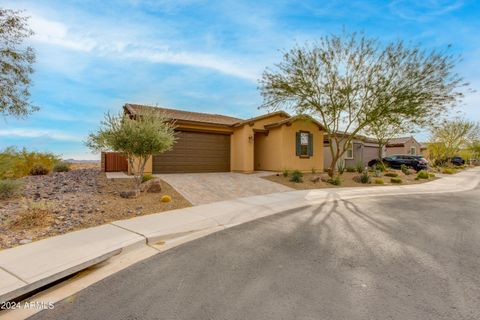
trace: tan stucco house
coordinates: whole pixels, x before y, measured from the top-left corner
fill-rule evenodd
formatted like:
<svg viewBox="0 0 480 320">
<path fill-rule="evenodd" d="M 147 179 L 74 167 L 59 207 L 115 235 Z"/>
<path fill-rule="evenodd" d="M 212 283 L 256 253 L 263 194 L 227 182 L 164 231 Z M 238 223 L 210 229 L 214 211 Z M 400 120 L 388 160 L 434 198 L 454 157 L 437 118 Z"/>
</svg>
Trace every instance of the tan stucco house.
<svg viewBox="0 0 480 320">
<path fill-rule="evenodd" d="M 392 155 L 403 154 L 418 155 L 422 155 L 421 151 L 423 146 L 412 136 L 408 137 L 403 137 L 391 139 L 386 146 L 386 156 Z"/>
<path fill-rule="evenodd" d="M 125 104 L 124 109 L 125 114 L 134 117 L 142 113 L 145 109 L 153 109 L 164 115 L 168 120 L 175 121 L 177 137 L 177 141 L 171 151 L 151 156 L 144 172 L 149 173 L 213 172 L 231 171 L 236 172 L 252 172 L 256 170 L 279 171 L 286 169 L 296 169 L 304 171 L 317 170 L 323 170 L 323 128 L 316 120 L 307 116 L 292 116 L 283 111 L 274 112 L 248 119 L 243 119 L 222 115 L 194 112 L 134 104 Z"/>
</svg>

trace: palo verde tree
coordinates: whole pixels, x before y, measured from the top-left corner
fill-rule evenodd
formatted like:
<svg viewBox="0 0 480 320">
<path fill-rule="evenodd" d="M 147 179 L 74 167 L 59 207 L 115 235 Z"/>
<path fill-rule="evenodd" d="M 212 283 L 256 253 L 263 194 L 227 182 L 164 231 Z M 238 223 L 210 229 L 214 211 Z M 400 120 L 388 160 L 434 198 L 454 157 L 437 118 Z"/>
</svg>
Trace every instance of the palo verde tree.
<svg viewBox="0 0 480 320">
<path fill-rule="evenodd" d="M 300 114 L 308 114 L 318 119 L 324 127 L 329 143 L 332 159 L 329 169 L 329 176 L 335 175 L 337 161 L 343 156 L 353 138 L 369 125 L 378 120 L 400 118 L 410 118 L 417 114 L 433 116 L 440 114 L 449 106 L 453 104 L 463 95 L 459 88 L 465 85 L 462 80 L 453 70 L 457 58 L 444 52 L 422 50 L 416 46 L 408 46 L 400 41 L 382 45 L 378 40 L 369 38 L 362 34 L 350 33 L 322 37 L 319 41 L 295 47 L 284 53 L 282 61 L 271 68 L 265 70 L 261 79 L 259 88 L 264 99 L 262 107 L 270 109 L 289 108 Z"/>
<path fill-rule="evenodd" d="M 429 144 L 429 152 L 431 157 L 438 162 L 442 162 L 457 155 L 463 149 L 468 149 L 478 141 L 480 140 L 480 124 L 460 118 L 449 120 L 445 120 L 438 125 L 432 128 Z"/>
<path fill-rule="evenodd" d="M 105 119 L 101 122 L 101 126 L 96 133 L 91 133 L 86 141 L 86 145 L 94 151 L 105 151 L 109 150 L 123 153 L 127 158 L 131 169 L 135 179 L 137 190 L 141 184 L 146 163 L 151 155 L 161 153 L 170 150 L 175 142 L 174 125 L 172 122 L 168 121 L 159 113 L 152 110 L 146 110 L 134 118 L 130 118 L 129 116 L 122 113 L 115 115 L 108 113 L 105 115 Z"/>
<path fill-rule="evenodd" d="M 39 109 L 30 103 L 30 93 L 29 88 L 31 84 L 31 79 L 30 77 L 33 72 L 32 66 L 35 60 L 35 54 L 32 48 L 24 45 L 24 40 L 32 35 L 33 31 L 29 28 L 27 22 L 28 18 L 20 15 L 19 11 L 11 10 L 0 8 L 0 114 L 6 116 L 23 117 Z"/>
</svg>

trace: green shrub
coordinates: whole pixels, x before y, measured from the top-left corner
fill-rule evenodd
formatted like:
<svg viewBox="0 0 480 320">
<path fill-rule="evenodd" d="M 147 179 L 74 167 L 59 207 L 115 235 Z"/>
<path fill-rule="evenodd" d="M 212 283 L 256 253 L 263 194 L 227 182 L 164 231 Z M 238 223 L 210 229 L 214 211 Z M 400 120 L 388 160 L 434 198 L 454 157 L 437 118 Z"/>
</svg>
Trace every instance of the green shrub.
<svg viewBox="0 0 480 320">
<path fill-rule="evenodd" d="M 397 177 L 394 177 L 390 179 L 391 183 L 400 184 L 402 183 L 402 179 Z"/>
<path fill-rule="evenodd" d="M 384 174 L 386 175 L 384 176 L 391 177 L 398 177 L 398 173 L 392 172 L 388 172 Z"/>
<path fill-rule="evenodd" d="M 361 161 L 357 161 L 356 164 L 356 169 L 357 173 L 362 173 L 364 171 L 364 167 L 362 162 Z"/>
<path fill-rule="evenodd" d="M 341 185 L 341 179 L 339 175 L 335 176 L 327 180 L 327 183 L 338 186 Z"/>
<path fill-rule="evenodd" d="M 27 151 L 26 149 L 19 150 L 14 147 L 9 147 L 0 152 L 0 179 L 14 179 L 29 175 L 34 166 L 40 164 L 50 171 L 56 163 L 60 162 L 60 158 L 52 153 Z"/>
<path fill-rule="evenodd" d="M 60 162 L 56 164 L 55 164 L 53 168 L 53 172 L 66 172 L 70 171 L 70 164 L 69 164 L 65 162 Z"/>
<path fill-rule="evenodd" d="M 288 169 L 284 169 L 282 173 L 284 177 L 288 177 L 289 173 L 289 170 Z"/>
<path fill-rule="evenodd" d="M 427 171 L 423 170 L 422 170 L 418 172 L 417 177 L 419 179 L 429 179 L 429 175 Z"/>
<path fill-rule="evenodd" d="M 382 179 L 375 179 L 374 182 L 376 184 L 384 184 L 384 180 Z"/>
<path fill-rule="evenodd" d="M 449 168 L 443 168 L 441 172 L 444 174 L 454 174 L 456 172 L 455 169 Z"/>
<path fill-rule="evenodd" d="M 376 177 L 381 177 L 381 171 L 379 170 L 373 170 L 373 176 Z"/>
<path fill-rule="evenodd" d="M 429 178 L 433 178 L 437 176 L 433 173 L 429 173 L 428 176 L 429 174 Z"/>
<path fill-rule="evenodd" d="M 19 182 L 15 180 L 6 179 L 4 180 L 0 180 L 0 199 L 6 199 L 11 198 L 19 194 L 20 190 L 21 190 L 22 184 Z"/>
<path fill-rule="evenodd" d="M 401 167 L 401 171 L 406 175 L 410 175 L 410 170 L 406 165 L 402 164 Z"/>
<path fill-rule="evenodd" d="M 303 177 L 303 173 L 302 172 L 298 170 L 294 170 L 291 175 L 290 180 L 292 182 L 298 183 L 303 182 L 302 177 Z"/>
<path fill-rule="evenodd" d="M 316 171 L 315 167 L 312 167 L 311 172 L 312 174 L 316 174 L 317 171 Z"/>
<path fill-rule="evenodd" d="M 375 169 L 380 171 L 383 172 L 386 170 L 386 167 L 384 163 L 383 162 L 379 162 L 375 165 Z"/>
<path fill-rule="evenodd" d="M 42 164 L 35 164 L 30 170 L 29 174 L 34 176 L 39 175 L 47 175 L 50 171 L 50 169 Z"/>
<path fill-rule="evenodd" d="M 151 174 L 144 174 L 142 177 L 142 183 L 146 182 L 154 178 Z"/>
<path fill-rule="evenodd" d="M 355 168 L 351 167 L 346 167 L 346 171 L 349 172 L 354 172 L 357 170 Z"/>
<path fill-rule="evenodd" d="M 361 173 L 360 178 L 360 182 L 364 184 L 366 184 L 370 183 L 370 177 L 368 173 L 368 170 L 365 170 Z"/>
</svg>

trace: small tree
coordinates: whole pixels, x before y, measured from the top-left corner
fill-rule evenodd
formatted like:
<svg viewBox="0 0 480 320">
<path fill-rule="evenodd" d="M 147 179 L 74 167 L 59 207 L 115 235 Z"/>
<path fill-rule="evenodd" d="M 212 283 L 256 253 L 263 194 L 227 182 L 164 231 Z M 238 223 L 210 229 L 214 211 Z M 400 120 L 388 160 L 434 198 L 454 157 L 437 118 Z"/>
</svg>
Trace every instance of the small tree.
<svg viewBox="0 0 480 320">
<path fill-rule="evenodd" d="M 266 69 L 260 81 L 260 90 L 264 100 L 262 107 L 270 109 L 289 108 L 301 114 L 309 114 L 319 119 L 326 132 L 332 159 L 329 170 L 329 175 L 334 176 L 337 161 L 343 156 L 353 138 L 373 122 L 385 119 L 409 119 L 416 114 L 433 117 L 442 113 L 464 95 L 456 89 L 465 85 L 460 77 L 452 71 L 457 60 L 444 52 L 425 52 L 414 46 L 406 46 L 401 41 L 382 46 L 377 40 L 353 33 L 325 37 L 314 43 L 296 47 L 285 53 L 281 62 L 275 65 L 275 69 Z"/>
<path fill-rule="evenodd" d="M 159 113 L 152 110 L 143 112 L 140 116 L 132 118 L 122 113 L 118 115 L 114 115 L 107 113 L 98 131 L 89 135 L 86 145 L 94 151 L 103 151 L 110 150 L 123 153 L 127 157 L 130 167 L 135 178 L 137 190 L 141 184 L 146 163 L 152 154 L 162 153 L 171 149 L 175 141 L 174 124 L 168 121 Z"/>
<path fill-rule="evenodd" d="M 33 31 L 28 27 L 27 22 L 28 18 L 20 15 L 21 12 L 0 8 L 0 113 L 5 116 L 10 115 L 17 117 L 23 117 L 39 109 L 31 105 L 29 88 L 31 84 L 30 76 L 33 72 L 32 66 L 35 60 L 35 55 L 33 49 L 28 46 L 23 46 L 23 41 L 32 35 Z"/>
<path fill-rule="evenodd" d="M 434 152 L 435 159 L 442 161 L 448 158 L 458 155 L 461 149 L 466 149 L 480 138 L 480 124 L 460 118 L 443 121 L 440 125 L 436 126 L 432 129 L 429 146 L 432 145 Z"/>
<path fill-rule="evenodd" d="M 368 136 L 375 138 L 378 144 L 378 159 L 382 161 L 384 147 L 387 146 L 390 140 L 398 136 L 413 132 L 414 130 L 413 125 L 409 122 L 398 118 L 390 119 L 387 117 L 384 119 L 377 119 L 368 124 L 364 130 L 364 133 Z"/>
</svg>

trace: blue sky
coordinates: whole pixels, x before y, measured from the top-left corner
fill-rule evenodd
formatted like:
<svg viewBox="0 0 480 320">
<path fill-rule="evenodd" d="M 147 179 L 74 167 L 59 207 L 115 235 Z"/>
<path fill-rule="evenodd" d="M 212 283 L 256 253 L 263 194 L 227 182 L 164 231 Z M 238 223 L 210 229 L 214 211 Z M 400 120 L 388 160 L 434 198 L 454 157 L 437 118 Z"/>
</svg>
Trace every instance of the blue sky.
<svg viewBox="0 0 480 320">
<path fill-rule="evenodd" d="M 262 113 L 256 108 L 262 103 L 257 88 L 257 80 L 265 67 L 270 66 L 281 59 L 279 49 L 289 49 L 293 44 L 316 39 L 320 36 L 343 31 L 362 31 L 383 41 L 402 39 L 420 44 L 426 48 L 442 48 L 452 43 L 454 52 L 462 54 L 463 60 L 456 70 L 478 91 L 480 87 L 480 1 L 427 0 L 369 1 L 227 1 L 173 0 L 159 1 L 147 0 L 103 1 L 45 0 L 17 1 L 0 1 L 2 7 L 26 10 L 30 23 L 36 34 L 30 41 L 37 54 L 31 100 L 42 109 L 26 119 L 0 119 L 0 148 L 12 145 L 54 152 L 66 158 L 97 159 L 83 144 L 86 135 L 97 127 L 105 111 L 119 111 L 125 102 L 154 104 L 188 110 L 224 114 L 241 117 L 249 117 Z M 476 121 L 480 120 L 480 93 L 476 92 L 467 95 L 462 109 L 466 117 Z M 418 139 L 426 139 L 426 134 L 419 134 Z"/>
</svg>

